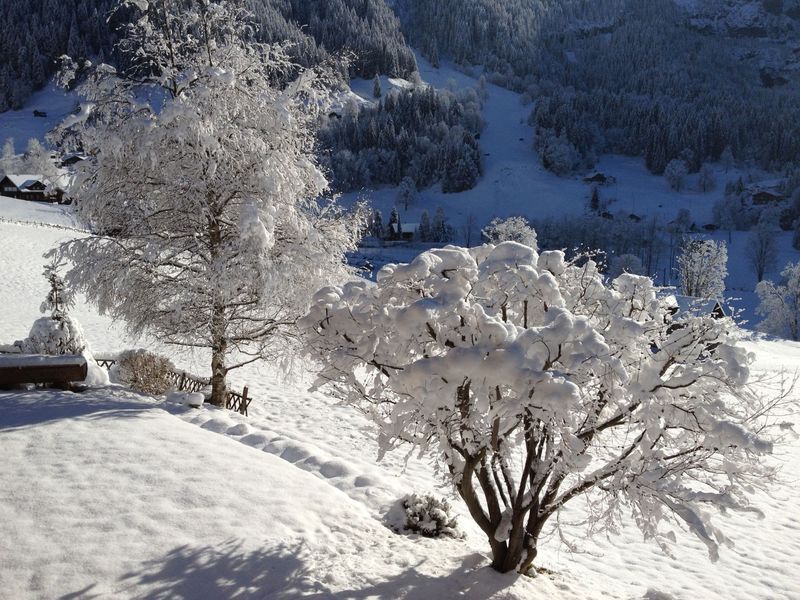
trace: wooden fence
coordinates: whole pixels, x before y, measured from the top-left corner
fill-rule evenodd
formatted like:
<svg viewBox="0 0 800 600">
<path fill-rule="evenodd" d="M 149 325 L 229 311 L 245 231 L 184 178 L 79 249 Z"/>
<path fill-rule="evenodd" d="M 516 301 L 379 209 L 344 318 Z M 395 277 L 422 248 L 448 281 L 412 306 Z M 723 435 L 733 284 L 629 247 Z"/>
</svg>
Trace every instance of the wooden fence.
<svg viewBox="0 0 800 600">
<path fill-rule="evenodd" d="M 195 392 L 199 392 L 211 384 L 210 379 L 199 377 L 188 373 L 184 371 L 169 371 L 167 375 L 168 381 L 174 385 L 178 391 Z M 228 390 L 226 394 L 226 404 L 225 408 L 235 411 L 243 415 L 248 416 L 248 407 L 252 400 L 248 395 L 248 388 L 246 385 L 241 393 L 236 392 L 232 390 Z M 103 358 L 95 357 L 96 362 L 101 366 L 109 369 L 117 362 L 115 358 Z"/>
</svg>

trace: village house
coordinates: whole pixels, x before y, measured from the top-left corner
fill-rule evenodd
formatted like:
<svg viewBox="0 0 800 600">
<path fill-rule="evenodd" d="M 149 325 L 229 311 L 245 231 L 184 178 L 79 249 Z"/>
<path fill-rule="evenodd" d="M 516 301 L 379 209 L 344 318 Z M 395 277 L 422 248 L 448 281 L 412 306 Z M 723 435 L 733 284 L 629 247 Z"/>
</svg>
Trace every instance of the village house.
<svg viewBox="0 0 800 600">
<path fill-rule="evenodd" d="M 53 190 L 49 190 L 50 182 L 43 176 L 39 174 L 6 174 L 0 181 L 0 195 L 25 200 L 48 201 L 61 201 L 63 197 L 63 191 L 60 187 Z"/>
<path fill-rule="evenodd" d="M 751 194 L 751 200 L 753 205 L 765 205 L 779 202 L 785 199 L 784 195 L 776 191 L 770 190 L 759 190 Z"/>
</svg>

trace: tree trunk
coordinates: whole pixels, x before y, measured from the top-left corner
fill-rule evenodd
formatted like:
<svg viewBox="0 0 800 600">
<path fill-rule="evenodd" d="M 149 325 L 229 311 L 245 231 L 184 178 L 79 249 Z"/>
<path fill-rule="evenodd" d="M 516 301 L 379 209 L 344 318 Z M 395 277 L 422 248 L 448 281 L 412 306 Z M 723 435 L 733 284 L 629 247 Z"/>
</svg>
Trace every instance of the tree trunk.
<svg viewBox="0 0 800 600">
<path fill-rule="evenodd" d="M 227 398 L 227 385 L 226 381 L 227 369 L 225 363 L 225 357 L 227 350 L 227 340 L 225 336 L 224 315 L 224 308 L 219 304 L 215 303 L 213 310 L 211 330 L 212 338 L 212 375 L 211 379 L 212 391 L 210 403 L 216 406 L 225 407 Z"/>
<path fill-rule="evenodd" d="M 213 291 L 212 299 L 210 331 L 212 356 L 212 374 L 211 379 L 212 391 L 210 404 L 225 408 L 227 401 L 227 386 L 226 381 L 227 369 L 225 363 L 225 359 L 228 347 L 228 342 L 226 334 L 226 306 L 221 292 L 218 288 Z M 210 217 L 209 222 L 209 242 L 212 264 L 216 263 L 220 248 L 222 244 L 222 237 L 217 217 Z M 214 206 L 213 198 L 209 200 L 209 205 Z"/>
</svg>

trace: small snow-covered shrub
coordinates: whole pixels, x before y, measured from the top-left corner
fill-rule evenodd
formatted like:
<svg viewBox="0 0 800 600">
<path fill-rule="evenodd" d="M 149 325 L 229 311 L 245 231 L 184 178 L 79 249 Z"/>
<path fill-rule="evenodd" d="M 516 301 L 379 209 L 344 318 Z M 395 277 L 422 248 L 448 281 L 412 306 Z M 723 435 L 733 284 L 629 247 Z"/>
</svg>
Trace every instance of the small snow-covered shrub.
<svg viewBox="0 0 800 600">
<path fill-rule="evenodd" d="M 411 494 L 404 497 L 401 502 L 405 515 L 404 529 L 429 537 L 438 537 L 442 536 L 459 537 L 462 535 L 457 526 L 457 517 L 451 514 L 451 507 L 445 498 L 440 499 L 430 494 L 419 495 Z"/>
<path fill-rule="evenodd" d="M 74 319 L 67 315 L 63 315 L 59 317 L 41 317 L 35 321 L 27 338 L 16 343 L 23 353 L 32 354 L 59 355 L 70 354 L 81 354 L 87 347 L 80 324 Z"/>
<path fill-rule="evenodd" d="M 118 357 L 112 372 L 116 381 L 136 391 L 148 394 L 159 395 L 166 393 L 171 387 L 168 377 L 169 372 L 174 369 L 173 363 L 166 358 L 144 349 L 123 351 Z"/>
</svg>

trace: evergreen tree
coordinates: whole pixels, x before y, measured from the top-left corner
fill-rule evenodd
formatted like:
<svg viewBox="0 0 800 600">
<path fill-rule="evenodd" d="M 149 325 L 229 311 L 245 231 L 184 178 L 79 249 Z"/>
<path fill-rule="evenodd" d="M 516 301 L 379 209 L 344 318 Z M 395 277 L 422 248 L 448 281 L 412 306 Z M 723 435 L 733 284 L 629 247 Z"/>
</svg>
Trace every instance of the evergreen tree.
<svg viewBox="0 0 800 600">
<path fill-rule="evenodd" d="M 411 177 L 407 176 L 401 180 L 397 196 L 397 201 L 403 205 L 405 211 L 409 211 L 409 206 L 414 202 L 417 192 L 416 185 Z"/>
<path fill-rule="evenodd" d="M 423 210 L 420 219 L 419 227 L 418 231 L 419 241 L 424 242 L 428 242 L 432 241 L 432 228 L 430 219 L 429 214 L 427 210 Z"/>
<path fill-rule="evenodd" d="M 391 240 L 399 240 L 402 236 L 402 227 L 398 210 L 396 206 L 392 208 L 392 209 L 389 221 L 387 224 L 386 233 L 386 237 Z"/>
<path fill-rule="evenodd" d="M 371 235 L 378 239 L 383 239 L 385 236 L 385 232 L 383 224 L 382 216 L 381 211 L 375 210 L 373 215 L 372 224 L 372 228 Z"/>
<path fill-rule="evenodd" d="M 373 80 L 373 97 L 377 99 L 381 98 L 382 92 L 381 84 L 379 75 L 376 74 Z"/>
</svg>

